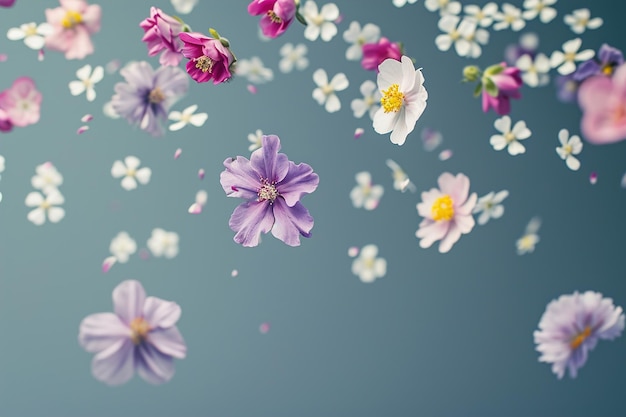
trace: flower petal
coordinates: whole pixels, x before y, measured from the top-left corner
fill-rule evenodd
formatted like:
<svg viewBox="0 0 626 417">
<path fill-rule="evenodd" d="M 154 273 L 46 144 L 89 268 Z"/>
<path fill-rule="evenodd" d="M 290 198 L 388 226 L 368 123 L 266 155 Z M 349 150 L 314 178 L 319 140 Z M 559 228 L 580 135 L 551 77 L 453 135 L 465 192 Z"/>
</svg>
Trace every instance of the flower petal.
<svg viewBox="0 0 626 417">
<path fill-rule="evenodd" d="M 289 161 L 288 166 L 288 171 L 285 177 L 277 186 L 277 190 L 284 199 L 286 204 L 290 207 L 293 207 L 301 198 L 305 194 L 312 193 L 317 187 L 319 183 L 319 177 L 308 164 L 302 163 L 296 165 L 294 162 Z"/>
<path fill-rule="evenodd" d="M 104 350 L 95 355 L 92 361 L 91 367 L 94 378 L 109 385 L 120 385 L 126 382 L 132 378 L 134 371 L 134 347 L 129 337 L 128 339 L 121 339 Z"/>
<path fill-rule="evenodd" d="M 129 325 L 134 318 L 142 317 L 146 296 L 145 291 L 140 282 L 135 280 L 126 280 L 118 285 L 113 291 L 112 299 L 113 297 L 114 312 L 119 316 L 123 323 Z"/>
<path fill-rule="evenodd" d="M 128 339 L 130 336 L 130 329 L 122 322 L 118 316 L 112 313 L 96 313 L 88 316 L 82 320 L 79 329 L 79 343 L 86 351 L 94 353 L 102 351 L 108 348 L 122 339 Z"/>
<path fill-rule="evenodd" d="M 272 206 L 266 201 L 261 202 L 255 201 L 251 201 L 242 204 L 235 208 L 229 220 L 229 227 L 235 232 L 234 241 L 247 247 L 253 247 L 258 245 L 261 233 L 266 233 L 270 231 L 274 222 L 274 216 L 272 212 Z"/>
<path fill-rule="evenodd" d="M 300 241 L 299 236 L 310 237 L 310 232 L 314 223 L 313 219 L 306 208 L 299 202 L 298 202 L 290 208 L 280 197 L 274 201 L 273 210 L 275 221 L 271 231 L 274 236 L 290 246 L 300 246 Z"/>
<path fill-rule="evenodd" d="M 157 350 L 166 355 L 181 359 L 185 358 L 187 349 L 185 342 L 176 326 L 165 329 L 161 328 L 151 331 L 148 336 L 148 342 L 152 344 Z"/>
<path fill-rule="evenodd" d="M 139 376 L 147 382 L 157 385 L 169 381 L 173 376 L 175 372 L 173 357 L 162 353 L 149 343 L 143 343 L 137 347 L 136 364 Z"/>
<path fill-rule="evenodd" d="M 181 316 L 181 309 L 179 305 L 174 302 L 163 300 L 153 296 L 146 298 L 143 308 L 143 316 L 150 326 L 151 327 L 168 328 L 174 326 Z"/>
</svg>

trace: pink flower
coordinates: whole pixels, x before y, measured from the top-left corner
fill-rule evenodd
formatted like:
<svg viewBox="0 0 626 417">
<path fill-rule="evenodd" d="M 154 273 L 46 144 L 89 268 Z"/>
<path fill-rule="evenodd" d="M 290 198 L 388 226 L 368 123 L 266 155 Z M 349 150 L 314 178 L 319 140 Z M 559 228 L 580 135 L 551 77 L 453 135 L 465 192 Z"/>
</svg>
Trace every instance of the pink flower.
<svg viewBox="0 0 626 417">
<path fill-rule="evenodd" d="M 294 0 L 253 0 L 248 6 L 248 13 L 254 16 L 264 14 L 260 21 L 260 26 L 264 35 L 271 38 L 275 38 L 283 34 L 292 22 L 296 13 L 296 5 Z"/>
<path fill-rule="evenodd" d="M 181 53 L 182 49 L 183 43 L 178 36 L 183 30 L 183 24 L 171 16 L 163 13 L 161 9 L 155 7 L 151 7 L 150 12 L 150 17 L 144 20 L 139 24 L 145 33 L 142 39 L 143 42 L 147 43 L 148 51 L 149 56 L 154 56 L 163 51 L 159 61 L 161 65 L 168 66 L 177 66 L 183 57 Z"/>
<path fill-rule="evenodd" d="M 4 110 L 0 108 L 0 131 L 3 132 L 8 132 L 12 130 L 13 126 L 13 125 L 7 112 Z"/>
<path fill-rule="evenodd" d="M 187 73 L 198 83 L 207 82 L 212 79 L 214 84 L 219 84 L 231 78 L 230 68 L 235 59 L 228 47 L 224 46 L 222 40 L 227 44 L 226 39 L 217 39 L 208 37 L 200 33 L 194 32 L 187 33 L 182 31 L 179 36 L 184 43 L 182 52 L 185 57 L 190 59 L 186 66 Z"/>
<path fill-rule="evenodd" d="M 7 122 L 15 126 L 22 127 L 37 123 L 40 117 L 40 104 L 42 99 L 42 95 L 36 88 L 34 81 L 28 77 L 19 77 L 10 88 L 0 93 L 0 107 L 8 117 L 8 122 L 0 112 L 0 125 L 7 127 Z M 1 126 L 0 130 L 4 130 Z"/>
<path fill-rule="evenodd" d="M 516 67 L 507 67 L 506 63 L 502 63 L 486 69 L 483 78 L 482 101 L 482 106 L 483 112 L 487 113 L 491 107 L 500 115 L 508 115 L 511 109 L 510 98 L 520 99 L 521 95 L 519 91 L 523 83 L 520 69 Z M 495 85 L 497 91 L 490 91 L 489 84 Z"/>
<path fill-rule="evenodd" d="M 0 7 L 11 7 L 14 5 L 15 1 L 16 0 L 0 0 Z M 2 130 L 1 127 L 0 130 Z"/>
<path fill-rule="evenodd" d="M 101 9 L 99 5 L 89 5 L 83 0 L 59 0 L 61 7 L 53 9 L 45 9 L 47 22 L 53 26 L 53 33 L 46 38 L 46 45 L 49 49 L 64 52 L 66 59 L 82 59 L 88 55 L 92 54 L 94 50 L 90 35 L 100 30 Z"/>
<path fill-rule="evenodd" d="M 390 58 L 399 61 L 401 60 L 402 54 L 399 44 L 390 42 L 388 39 L 383 37 L 376 43 L 367 43 L 362 46 L 363 57 L 361 63 L 362 67 L 367 70 L 374 70 L 378 71 L 378 66 L 385 60 Z"/>
<path fill-rule="evenodd" d="M 440 175 L 438 179 L 439 189 L 434 188 L 421 194 L 422 202 L 417 205 L 417 209 L 420 216 L 424 217 L 416 233 L 417 237 L 421 239 L 419 243 L 421 248 L 429 248 L 436 240 L 441 240 L 439 247 L 439 253 L 447 253 L 460 238 L 462 234 L 467 234 L 473 229 L 475 222 L 472 213 L 477 201 L 477 193 L 472 193 L 468 198 L 470 182 L 468 177 L 463 174 L 453 175 L 447 172 Z"/>
<path fill-rule="evenodd" d="M 602 75 L 594 76 L 585 80 L 581 85 L 578 92 L 578 102 L 583 112 L 581 127 L 582 134 L 588 142 L 596 144 L 610 144 L 626 139 L 626 64 L 621 64 L 615 71 L 611 78 Z"/>
</svg>

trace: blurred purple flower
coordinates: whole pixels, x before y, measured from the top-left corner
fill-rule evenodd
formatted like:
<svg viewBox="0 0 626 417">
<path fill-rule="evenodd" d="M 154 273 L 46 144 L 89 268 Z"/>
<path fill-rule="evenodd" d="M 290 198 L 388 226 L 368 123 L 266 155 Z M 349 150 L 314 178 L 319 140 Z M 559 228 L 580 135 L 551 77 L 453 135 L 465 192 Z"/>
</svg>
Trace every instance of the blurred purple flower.
<svg viewBox="0 0 626 417">
<path fill-rule="evenodd" d="M 525 33 L 524 35 L 520 36 L 518 44 L 512 44 L 508 45 L 505 49 L 505 61 L 510 65 L 514 65 L 520 57 L 524 55 L 528 55 L 534 60 L 539 41 L 538 36 L 534 33 Z"/>
<path fill-rule="evenodd" d="M 297 165 L 288 159 L 287 155 L 280 153 L 280 141 L 278 136 L 265 134 L 262 138 L 262 147 L 251 154 L 250 160 L 243 157 L 229 158 L 224 161 L 225 170 L 220 174 L 220 182 L 227 196 L 248 199 L 235 209 L 229 221 L 230 228 L 235 232 L 234 241 L 250 248 L 259 244 L 261 234 L 271 231 L 274 236 L 290 246 L 300 246 L 299 236 L 310 237 L 310 232 L 313 226 L 313 219 L 307 210 L 299 201 L 303 195 L 313 192 L 319 183 L 319 177 L 309 165 L 302 163 Z"/>
<path fill-rule="evenodd" d="M 573 75 L 573 77 L 576 81 L 581 82 L 590 77 L 596 75 L 612 76 L 616 67 L 624 63 L 624 59 L 622 51 L 607 44 L 603 44 L 599 50 L 597 56 L 599 63 L 594 58 L 581 63 Z"/>
<path fill-rule="evenodd" d="M 559 101 L 566 103 L 576 101 L 579 87 L 580 83 L 574 79 L 574 74 L 563 76 L 558 76 L 555 82 L 557 89 L 557 97 Z"/>
<path fill-rule="evenodd" d="M 162 52 L 159 61 L 161 65 L 168 66 L 177 66 L 182 59 L 182 49 L 183 43 L 178 36 L 184 29 L 184 24 L 155 7 L 151 7 L 150 12 L 150 17 L 146 18 L 139 24 L 145 33 L 142 39 L 148 46 L 148 55 L 153 56 Z"/>
</svg>

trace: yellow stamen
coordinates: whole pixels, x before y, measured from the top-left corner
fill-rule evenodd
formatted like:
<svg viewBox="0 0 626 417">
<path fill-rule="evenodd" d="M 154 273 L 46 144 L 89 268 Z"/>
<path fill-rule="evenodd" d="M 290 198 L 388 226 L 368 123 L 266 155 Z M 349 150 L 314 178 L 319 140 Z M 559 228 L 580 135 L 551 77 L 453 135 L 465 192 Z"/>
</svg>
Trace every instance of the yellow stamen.
<svg viewBox="0 0 626 417">
<path fill-rule="evenodd" d="M 564 54 L 564 57 L 565 61 L 569 61 L 574 62 L 576 58 L 576 53 L 574 52 L 568 52 Z"/>
<path fill-rule="evenodd" d="M 511 132 L 506 132 L 508 133 L 504 134 L 504 137 L 507 143 L 511 143 L 512 142 L 516 139 L 515 135 Z"/>
<path fill-rule="evenodd" d="M 215 63 L 212 59 L 206 56 L 202 56 L 193 60 L 196 62 L 195 67 L 199 69 L 204 73 L 209 72 L 210 74 Z"/>
<path fill-rule="evenodd" d="M 432 206 L 431 211 L 433 220 L 438 221 L 447 221 L 451 220 L 454 216 L 455 211 L 454 210 L 453 202 L 452 198 L 448 195 L 444 195 L 436 199 Z"/>
<path fill-rule="evenodd" d="M 612 75 L 614 71 L 614 67 L 608 63 L 601 68 L 601 72 L 605 75 L 610 76 Z"/>
<path fill-rule="evenodd" d="M 28 25 L 28 26 L 24 32 L 26 38 L 27 37 L 37 35 L 37 26 L 33 24 L 34 25 Z"/>
<path fill-rule="evenodd" d="M 131 321 L 130 325 L 131 335 L 131 340 L 136 346 L 144 340 L 145 340 L 150 330 L 151 330 L 149 324 L 145 320 L 145 319 L 141 317 L 137 317 Z"/>
<path fill-rule="evenodd" d="M 401 108 L 403 104 L 405 95 L 399 91 L 399 84 L 392 84 L 388 89 L 383 91 L 383 96 L 381 99 L 381 104 L 383 108 L 385 113 L 394 112 L 398 112 Z"/>
<path fill-rule="evenodd" d="M 261 179 L 262 186 L 258 192 L 259 201 L 269 201 L 271 205 L 279 195 L 274 183 L 272 183 L 265 179 Z"/>
<path fill-rule="evenodd" d="M 590 337 L 591 333 L 591 329 L 588 325 L 584 330 L 575 337 L 574 337 L 570 343 L 570 347 L 573 349 L 577 349 L 580 345 L 582 345 L 587 338 Z"/>
<path fill-rule="evenodd" d="M 155 87 L 154 89 L 150 91 L 148 98 L 148 99 L 150 103 L 158 104 L 164 101 L 166 97 L 165 96 L 165 95 L 159 87 Z"/>
<path fill-rule="evenodd" d="M 67 29 L 71 29 L 75 27 L 77 25 L 82 23 L 83 21 L 82 16 L 79 12 L 72 10 L 68 10 L 65 15 L 61 22 L 62 26 Z"/>
</svg>

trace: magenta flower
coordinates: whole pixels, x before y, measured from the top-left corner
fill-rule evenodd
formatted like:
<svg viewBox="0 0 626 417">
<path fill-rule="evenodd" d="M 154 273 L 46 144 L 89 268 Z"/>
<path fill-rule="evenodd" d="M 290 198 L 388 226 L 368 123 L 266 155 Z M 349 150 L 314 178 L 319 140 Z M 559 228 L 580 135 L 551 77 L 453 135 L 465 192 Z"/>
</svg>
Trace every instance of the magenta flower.
<svg viewBox="0 0 626 417">
<path fill-rule="evenodd" d="M 460 238 L 462 234 L 467 234 L 473 229 L 475 222 L 472 213 L 477 201 L 477 193 L 469 194 L 470 181 L 468 177 L 463 174 L 453 175 L 447 172 L 440 175 L 438 179 L 439 189 L 434 188 L 421 194 L 422 202 L 417 205 L 417 209 L 420 216 L 424 217 L 416 233 L 416 237 L 421 239 L 419 243 L 420 247 L 429 248 L 435 241 L 440 240 L 439 253 L 447 253 Z"/>
<path fill-rule="evenodd" d="M 626 139 L 626 64 L 621 64 L 615 71 L 612 77 L 601 75 L 592 76 L 582 83 L 578 91 L 578 103 L 583 112 L 581 123 L 581 133 L 588 142 L 596 144 L 610 144 Z"/>
<path fill-rule="evenodd" d="M 389 58 L 400 61 L 402 56 L 402 52 L 399 44 L 390 42 L 388 39 L 383 37 L 376 43 L 367 43 L 362 46 L 363 57 L 361 63 L 362 67 L 367 70 L 376 70 L 378 73 L 378 66 L 384 61 Z"/>
<path fill-rule="evenodd" d="M 264 14 L 260 21 L 260 26 L 264 35 L 271 38 L 275 38 L 283 34 L 291 24 L 296 14 L 296 5 L 294 0 L 253 0 L 248 6 L 248 13 L 254 16 Z"/>
<path fill-rule="evenodd" d="M 16 0 L 0 0 L 0 7 L 11 7 L 14 5 L 15 1 Z M 0 129 L 1 131 L 1 127 Z"/>
<path fill-rule="evenodd" d="M 217 39 L 208 37 L 200 33 L 194 32 L 182 32 L 179 36 L 184 43 L 182 52 L 185 57 L 190 59 L 186 66 L 187 73 L 198 83 L 207 82 L 212 79 L 214 84 L 218 84 L 226 81 L 231 78 L 231 66 L 235 60 L 234 56 L 228 47 L 224 45 L 222 41 L 228 44 L 224 39 Z"/>
<path fill-rule="evenodd" d="M 183 359 L 186 355 L 186 345 L 176 325 L 181 315 L 181 310 L 179 304 L 154 297 L 147 297 L 140 282 L 133 280 L 127 280 L 118 285 L 113 292 L 114 313 L 100 313 L 89 315 L 80 323 L 78 342 L 87 351 L 95 354 L 91 364 L 93 377 L 109 385 L 120 385 L 130 380 L 136 370 L 141 378 L 152 384 L 159 384 L 169 381 L 174 375 L 174 358 Z"/>
<path fill-rule="evenodd" d="M 520 89 L 523 84 L 521 76 L 521 71 L 516 67 L 507 67 L 506 63 L 502 63 L 488 68 L 484 71 L 482 85 L 482 110 L 486 113 L 491 107 L 500 115 L 508 115 L 511 110 L 510 98 L 521 99 Z"/>
<path fill-rule="evenodd" d="M 40 117 L 40 106 L 42 99 L 42 95 L 36 88 L 34 81 L 28 77 L 20 77 L 14 81 L 13 85 L 8 89 L 0 93 L 0 108 L 5 112 L 5 118 L 0 114 L 0 120 L 5 119 L 2 123 L 6 129 L 9 126 L 7 122 L 14 126 L 20 127 L 24 127 L 38 122 Z"/>
<path fill-rule="evenodd" d="M 260 235 L 271 231 L 274 236 L 290 246 L 300 246 L 299 236 L 310 237 L 310 232 L 313 226 L 313 220 L 308 211 L 299 201 L 303 195 L 313 192 L 319 183 L 319 178 L 309 165 L 302 163 L 297 165 L 289 160 L 285 154 L 279 153 L 281 143 L 277 135 L 263 135 L 262 140 L 262 147 L 251 154 L 250 160 L 243 157 L 229 158 L 224 161 L 225 170 L 220 174 L 220 182 L 227 196 L 243 198 L 249 200 L 236 207 L 228 224 L 235 233 L 234 241 L 248 247 L 258 246 Z"/>
<path fill-rule="evenodd" d="M 4 110 L 0 108 L 0 131 L 3 132 L 8 132 L 12 130 L 13 126 L 13 125 L 7 112 Z"/>
<path fill-rule="evenodd" d="M 83 0 L 59 0 L 61 7 L 53 9 L 46 9 L 46 18 L 48 23 L 53 26 L 53 31 L 50 35 L 46 37 L 46 45 L 49 49 L 64 52 L 66 59 L 82 59 L 88 55 L 92 54 L 94 51 L 90 36 L 100 30 L 101 9 L 99 5 L 89 5 Z"/>
<path fill-rule="evenodd" d="M 147 44 L 149 56 L 154 56 L 162 52 L 159 61 L 161 65 L 168 66 L 177 66 L 182 59 L 182 51 L 183 43 L 178 36 L 184 30 L 184 25 L 173 17 L 165 13 L 160 9 L 155 7 L 151 7 L 150 12 L 150 16 L 141 22 L 140 27 L 146 32 L 141 40 Z"/>
</svg>

